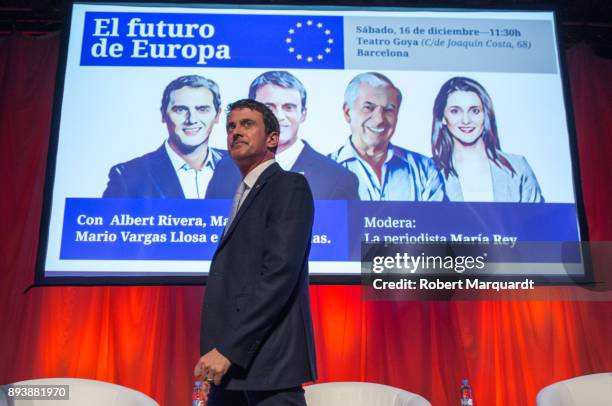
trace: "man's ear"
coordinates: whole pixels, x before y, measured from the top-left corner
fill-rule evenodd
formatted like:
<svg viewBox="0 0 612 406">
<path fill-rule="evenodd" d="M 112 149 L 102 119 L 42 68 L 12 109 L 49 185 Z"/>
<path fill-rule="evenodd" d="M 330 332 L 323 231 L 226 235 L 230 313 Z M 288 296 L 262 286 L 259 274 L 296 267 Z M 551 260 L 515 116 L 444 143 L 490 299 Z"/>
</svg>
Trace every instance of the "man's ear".
<svg viewBox="0 0 612 406">
<path fill-rule="evenodd" d="M 160 108 L 161 117 L 161 121 L 162 123 L 166 123 L 166 112 L 162 109 Z"/>
<path fill-rule="evenodd" d="M 351 119 L 350 116 L 350 109 L 346 102 L 343 105 L 343 110 L 345 121 L 350 124 Z"/>
<path fill-rule="evenodd" d="M 271 132 L 270 134 L 269 132 L 267 139 L 266 144 L 268 148 L 274 148 L 278 146 L 279 140 L 279 133 L 277 132 Z"/>
<path fill-rule="evenodd" d="M 303 123 L 305 121 L 307 114 L 307 110 L 305 107 L 302 111 L 300 119 L 300 123 Z"/>
<path fill-rule="evenodd" d="M 215 124 L 218 124 L 219 122 L 221 110 L 219 107 L 219 110 L 218 110 L 215 118 L 214 121 Z"/>
</svg>

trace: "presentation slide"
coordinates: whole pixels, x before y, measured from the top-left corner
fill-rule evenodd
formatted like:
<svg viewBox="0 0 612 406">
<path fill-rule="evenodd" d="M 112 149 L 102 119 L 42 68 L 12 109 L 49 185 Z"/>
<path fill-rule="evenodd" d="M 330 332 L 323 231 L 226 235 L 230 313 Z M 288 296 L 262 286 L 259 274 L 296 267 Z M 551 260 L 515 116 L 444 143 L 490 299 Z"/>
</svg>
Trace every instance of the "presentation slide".
<svg viewBox="0 0 612 406">
<path fill-rule="evenodd" d="M 283 169 L 302 173 L 309 182 L 316 203 L 310 258 L 310 275 L 360 275 L 363 243 L 471 243 L 512 248 L 533 242 L 578 242 L 585 238 L 581 233 L 572 144 L 553 12 L 532 11 L 381 9 L 291 6 L 73 4 L 63 83 L 55 110 L 56 127 L 48 174 L 48 210 L 41 240 L 37 283 L 53 283 L 63 278 L 116 277 L 127 283 L 133 277 L 200 277 L 206 275 L 216 248 L 221 241 L 240 176 L 227 152 L 226 106 L 239 99 L 252 98 L 269 106 L 280 122 L 280 144 L 276 159 Z M 494 270 L 503 275 L 564 275 L 569 267 L 548 266 L 561 262 L 556 250 L 531 256 L 527 250 L 503 262 L 522 264 Z M 585 268 L 576 265 L 569 272 L 581 277 Z"/>
</svg>

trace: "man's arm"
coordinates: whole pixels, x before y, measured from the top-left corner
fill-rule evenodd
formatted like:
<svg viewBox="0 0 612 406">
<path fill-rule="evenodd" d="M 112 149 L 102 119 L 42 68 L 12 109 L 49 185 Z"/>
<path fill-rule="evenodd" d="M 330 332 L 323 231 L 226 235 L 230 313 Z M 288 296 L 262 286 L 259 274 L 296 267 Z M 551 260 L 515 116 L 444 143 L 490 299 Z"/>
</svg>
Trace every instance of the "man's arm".
<svg viewBox="0 0 612 406">
<path fill-rule="evenodd" d="M 257 273 L 252 293 L 236 311 L 240 313 L 233 324 L 229 325 L 218 345 L 217 350 L 238 366 L 246 368 L 264 339 L 280 318 L 283 310 L 293 295 L 297 294 L 298 284 L 303 283 L 300 278 L 307 278 L 302 272 L 309 250 L 314 213 L 314 205 L 311 191 L 304 176 L 291 174 L 282 181 L 282 191 L 273 197 L 272 203 L 267 213 L 261 213 L 267 217 L 264 233 L 261 237 L 264 242 L 262 265 L 260 269 L 253 269 Z"/>
<path fill-rule="evenodd" d="M 442 201 L 447 200 L 441 172 L 437 170 L 432 160 L 428 159 L 424 168 L 425 181 L 424 182 L 424 187 L 420 197 L 417 196 L 417 200 L 426 201 Z"/>
<path fill-rule="evenodd" d="M 232 199 L 236 190 L 242 179 L 242 177 L 238 169 L 230 157 L 224 157 L 218 162 L 206 191 L 205 198 L 228 199 Z"/>
<path fill-rule="evenodd" d="M 335 182 L 336 186 L 332 197 L 333 199 L 352 200 L 360 200 L 358 189 L 359 182 L 357 177 L 354 173 L 343 167 L 339 166 L 340 171 L 338 171 L 339 179 L 330 179 L 330 181 Z"/>
<path fill-rule="evenodd" d="M 102 197 L 127 197 L 127 188 L 123 178 L 122 171 L 123 170 L 122 165 L 116 165 L 111 168 L 108 175 L 109 179 L 106 189 L 103 193 Z"/>
</svg>

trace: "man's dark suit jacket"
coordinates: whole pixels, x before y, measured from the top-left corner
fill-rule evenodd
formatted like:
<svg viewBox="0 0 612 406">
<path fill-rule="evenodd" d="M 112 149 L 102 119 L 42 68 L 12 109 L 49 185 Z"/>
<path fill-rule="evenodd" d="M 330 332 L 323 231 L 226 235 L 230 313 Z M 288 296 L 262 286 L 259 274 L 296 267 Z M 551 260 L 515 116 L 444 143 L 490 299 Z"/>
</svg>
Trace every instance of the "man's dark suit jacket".
<svg viewBox="0 0 612 406">
<path fill-rule="evenodd" d="M 306 179 L 302 175 L 282 170 L 275 162 L 263 172 L 241 206 L 234 220 L 226 231 L 213 257 L 207 284 L 202 315 L 200 352 L 204 355 L 215 348 L 231 361 L 232 365 L 224 377 L 221 386 L 231 390 L 272 390 L 293 387 L 316 379 L 315 351 L 308 291 L 308 262 L 314 211 L 312 195 Z"/>
<path fill-rule="evenodd" d="M 159 198 L 184 198 L 184 194 L 175 170 L 163 144 L 160 148 L 135 159 L 113 166 L 109 172 L 109 181 L 102 197 L 136 197 Z M 222 150 L 213 149 L 224 157 L 228 153 Z"/>
<path fill-rule="evenodd" d="M 304 147 L 290 171 L 302 173 L 307 179 L 315 200 L 359 200 L 358 189 L 358 180 L 355 174 L 335 162 L 329 158 L 315 151 L 308 143 L 304 142 Z M 234 194 L 241 179 L 239 171 L 229 156 L 220 161 L 214 173 L 206 193 L 206 198 L 233 198 Z"/>
</svg>

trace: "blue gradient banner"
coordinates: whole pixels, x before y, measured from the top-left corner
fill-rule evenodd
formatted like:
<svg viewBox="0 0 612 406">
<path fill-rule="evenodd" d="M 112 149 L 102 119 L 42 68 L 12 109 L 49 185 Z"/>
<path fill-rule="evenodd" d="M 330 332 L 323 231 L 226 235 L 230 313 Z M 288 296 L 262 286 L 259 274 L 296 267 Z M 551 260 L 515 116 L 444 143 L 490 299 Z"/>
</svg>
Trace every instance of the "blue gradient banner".
<svg viewBox="0 0 612 406">
<path fill-rule="evenodd" d="M 214 14 L 159 13 L 86 12 L 80 64 L 84 66 L 136 66 L 266 68 L 344 69 L 343 30 L 343 17 L 331 16 Z"/>
<path fill-rule="evenodd" d="M 231 200 L 221 199 L 197 200 L 193 199 L 120 199 L 70 198 L 66 200 L 60 259 L 113 260 L 211 260 L 222 235 L 231 204 Z M 315 261 L 320 260 L 345 261 L 348 257 L 347 242 L 346 201 L 316 201 L 315 206 L 315 218 L 310 259 Z"/>
<path fill-rule="evenodd" d="M 310 261 L 361 261 L 361 243 L 389 243 L 420 244 L 462 243 L 479 244 L 493 248 L 498 247 L 496 257 L 511 262 L 553 262 L 557 260 L 557 245 L 550 250 L 539 248 L 544 245 L 520 244 L 534 242 L 579 241 L 574 204 L 453 203 L 373 202 L 315 201 L 315 214 Z M 196 200 L 192 199 L 118 199 L 68 198 L 66 203 L 60 259 L 116 260 L 210 260 L 221 237 L 231 201 L 223 199 Z"/>
<path fill-rule="evenodd" d="M 349 207 L 350 258 L 354 261 L 360 260 L 361 242 L 370 243 L 396 243 L 425 244 L 464 243 L 511 248 L 512 255 L 502 255 L 502 258 L 510 262 L 554 262 L 558 260 L 556 250 L 552 253 L 538 252 L 530 244 L 519 246 L 521 242 L 579 241 L 579 231 L 577 227 L 575 204 L 481 203 L 429 202 L 424 203 L 388 202 L 350 202 Z M 352 236 L 361 236 L 359 240 Z"/>
</svg>

